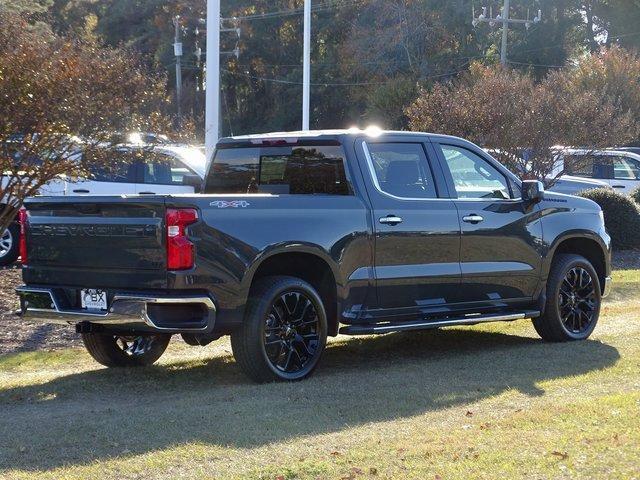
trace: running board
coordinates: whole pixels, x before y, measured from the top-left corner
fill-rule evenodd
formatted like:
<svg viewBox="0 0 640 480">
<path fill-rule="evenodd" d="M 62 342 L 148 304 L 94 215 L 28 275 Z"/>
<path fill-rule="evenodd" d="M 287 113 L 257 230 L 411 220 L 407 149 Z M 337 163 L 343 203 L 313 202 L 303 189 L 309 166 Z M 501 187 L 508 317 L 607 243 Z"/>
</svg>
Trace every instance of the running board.
<svg viewBox="0 0 640 480">
<path fill-rule="evenodd" d="M 339 331 L 340 334 L 351 335 L 361 335 L 380 334 L 403 331 L 416 330 L 433 329 L 442 327 L 462 325 L 473 325 L 488 322 L 493 322 L 510 321 L 528 318 L 534 318 L 540 315 L 540 311 L 530 310 L 524 311 L 495 315 L 497 314 L 483 314 L 467 315 L 459 317 L 440 319 L 429 319 L 417 321 L 403 322 L 395 322 L 371 324 L 353 325 L 342 327 Z"/>
</svg>

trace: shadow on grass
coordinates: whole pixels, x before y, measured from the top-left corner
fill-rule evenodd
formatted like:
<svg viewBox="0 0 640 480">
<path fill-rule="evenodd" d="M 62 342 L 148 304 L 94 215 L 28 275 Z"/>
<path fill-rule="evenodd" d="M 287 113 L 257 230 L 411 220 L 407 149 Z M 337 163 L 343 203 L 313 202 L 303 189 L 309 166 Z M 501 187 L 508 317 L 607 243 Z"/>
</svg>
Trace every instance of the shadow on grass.
<svg viewBox="0 0 640 480">
<path fill-rule="evenodd" d="M 537 384 L 542 381 L 583 374 L 613 365 L 620 356 L 615 348 L 596 341 L 561 344 L 546 344 L 531 338 L 475 330 L 456 329 L 434 332 L 418 332 L 352 340 L 330 345 L 316 374 L 307 381 L 291 384 L 256 385 L 249 382 L 229 357 L 215 357 L 208 361 L 176 363 L 135 370 L 95 370 L 58 378 L 42 385 L 26 386 L 0 391 L 0 469 L 41 470 L 70 465 L 78 465 L 119 456 L 138 455 L 187 443 L 249 448 L 289 439 L 342 430 L 367 423 L 405 418 L 483 399 L 513 388 L 531 395 L 545 394 Z"/>
</svg>

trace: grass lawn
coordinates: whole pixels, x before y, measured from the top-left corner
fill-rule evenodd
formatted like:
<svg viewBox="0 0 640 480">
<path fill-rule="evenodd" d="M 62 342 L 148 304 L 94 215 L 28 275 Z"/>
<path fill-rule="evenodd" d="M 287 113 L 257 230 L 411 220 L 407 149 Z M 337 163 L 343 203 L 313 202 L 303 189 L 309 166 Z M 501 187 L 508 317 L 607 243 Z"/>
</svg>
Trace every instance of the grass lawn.
<svg viewBox="0 0 640 480">
<path fill-rule="evenodd" d="M 316 374 L 310 380 L 294 384 L 253 385 L 242 375 L 232 359 L 227 340 L 205 348 L 188 347 L 176 340 L 157 366 L 138 370 L 116 371 L 99 368 L 82 349 L 13 354 L 0 357 L 0 477 L 4 479 L 62 478 L 79 479 L 271 478 L 347 479 L 374 478 L 426 479 L 525 478 L 640 478 L 640 270 L 615 271 L 615 290 L 604 308 L 600 323 L 590 341 L 566 344 L 544 344 L 538 339 L 529 321 L 354 339 L 341 337 L 332 341 Z"/>
</svg>

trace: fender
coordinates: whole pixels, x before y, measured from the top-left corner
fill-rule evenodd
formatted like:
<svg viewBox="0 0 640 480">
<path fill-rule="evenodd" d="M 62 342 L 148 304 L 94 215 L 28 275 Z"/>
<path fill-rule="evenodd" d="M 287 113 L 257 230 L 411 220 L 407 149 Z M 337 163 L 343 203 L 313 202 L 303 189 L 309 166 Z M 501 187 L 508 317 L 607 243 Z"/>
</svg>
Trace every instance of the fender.
<svg viewBox="0 0 640 480">
<path fill-rule="evenodd" d="M 338 291 L 338 303 L 343 297 L 343 292 L 345 281 L 340 272 L 336 262 L 326 250 L 320 246 L 316 244 L 305 242 L 282 242 L 268 247 L 257 255 L 248 267 L 241 281 L 241 288 L 239 295 L 245 303 L 246 302 L 255 274 L 263 263 L 275 255 L 284 254 L 301 253 L 314 255 L 326 263 L 329 267 L 334 277 Z"/>
<path fill-rule="evenodd" d="M 611 251 L 610 241 L 608 237 L 604 239 L 602 235 L 590 230 L 581 229 L 567 230 L 561 235 L 553 239 L 551 243 L 549 244 L 545 255 L 543 258 L 543 263 L 542 268 L 543 278 L 547 278 L 550 271 L 553 258 L 559 246 L 564 242 L 572 239 L 589 240 L 595 242 L 601 249 L 605 262 L 605 275 L 609 275 L 610 273 L 607 259 L 610 257 Z"/>
</svg>

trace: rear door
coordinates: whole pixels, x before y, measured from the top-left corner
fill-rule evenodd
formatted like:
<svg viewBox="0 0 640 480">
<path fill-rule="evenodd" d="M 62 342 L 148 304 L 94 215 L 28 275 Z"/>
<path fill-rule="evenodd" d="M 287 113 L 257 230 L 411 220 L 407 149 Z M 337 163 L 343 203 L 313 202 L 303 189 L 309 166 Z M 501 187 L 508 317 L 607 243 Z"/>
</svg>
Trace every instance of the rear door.
<svg viewBox="0 0 640 480">
<path fill-rule="evenodd" d="M 399 314 L 425 313 L 442 310 L 453 301 L 459 287 L 460 279 L 459 253 L 460 249 L 460 227 L 455 203 L 447 197 L 446 186 L 442 174 L 433 164 L 434 154 L 430 142 L 410 141 L 405 137 L 386 137 L 380 140 L 364 138 L 357 141 L 356 150 L 362 159 L 361 163 L 372 208 L 375 237 L 375 273 L 379 307 L 386 310 L 397 309 Z"/>
<path fill-rule="evenodd" d="M 461 265 L 462 287 L 459 291 L 459 301 L 498 304 L 506 300 L 531 299 L 540 285 L 542 227 L 537 207 L 524 204 L 520 197 L 519 187 L 503 172 L 497 163 L 476 147 L 451 139 L 451 143 L 433 144 L 438 150 L 449 185 L 449 190 L 455 193 L 461 228 L 460 259 Z"/>
</svg>

